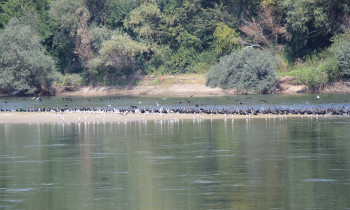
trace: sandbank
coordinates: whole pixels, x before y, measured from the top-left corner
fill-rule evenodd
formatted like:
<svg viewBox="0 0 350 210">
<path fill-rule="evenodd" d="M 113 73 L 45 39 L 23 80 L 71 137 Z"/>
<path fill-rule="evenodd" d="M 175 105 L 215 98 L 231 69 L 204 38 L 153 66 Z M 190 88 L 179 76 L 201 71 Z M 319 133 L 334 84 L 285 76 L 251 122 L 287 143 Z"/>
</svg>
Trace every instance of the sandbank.
<svg viewBox="0 0 350 210">
<path fill-rule="evenodd" d="M 334 118 L 340 116 L 328 115 L 309 115 L 305 114 L 303 115 L 299 114 L 281 115 L 266 114 L 248 115 L 236 115 L 214 114 L 182 114 L 174 113 L 170 114 L 148 113 L 146 114 L 132 113 L 125 115 L 120 114 L 116 113 L 78 113 L 56 112 L 0 112 L 0 124 L 22 124 L 45 123 L 73 123 L 96 122 L 125 122 L 140 121 L 144 121 L 171 120 L 195 120 L 218 119 L 276 119 L 297 118 L 295 117 L 304 118 Z"/>
</svg>

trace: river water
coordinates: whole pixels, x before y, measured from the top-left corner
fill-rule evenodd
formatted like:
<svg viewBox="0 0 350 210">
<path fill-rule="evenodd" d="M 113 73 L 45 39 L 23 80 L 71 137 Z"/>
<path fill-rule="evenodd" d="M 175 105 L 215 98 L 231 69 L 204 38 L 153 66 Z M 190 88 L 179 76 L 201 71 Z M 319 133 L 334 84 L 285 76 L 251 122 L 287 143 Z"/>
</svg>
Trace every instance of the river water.
<svg viewBox="0 0 350 210">
<path fill-rule="evenodd" d="M 0 124 L 0 209 L 350 209 L 350 118 L 305 118 L 281 119 L 191 120 L 123 122 L 110 123 Z M 273 106 L 350 106 L 345 100 L 349 95 L 321 95 L 322 100 L 317 100 L 315 95 L 291 96 L 277 100 L 278 96 L 263 97 Z M 140 102 L 152 106 L 155 101 L 174 106 L 183 98 L 169 98 L 165 100 L 158 98 L 139 98 L 129 97 L 113 101 L 105 98 L 77 99 L 70 100 L 58 98 L 44 99 L 41 105 L 72 103 L 76 106 L 86 106 L 86 103 L 96 103 L 96 106 L 104 106 L 98 103 L 122 103 L 126 106 Z M 233 104 L 236 98 L 189 98 L 188 100 L 215 106 L 222 104 L 226 106 Z M 0 98 L 1 106 L 17 106 L 24 102 L 38 107 L 40 102 L 29 99 Z M 240 100 L 252 106 L 257 105 L 261 98 L 246 99 L 241 96 Z"/>
</svg>

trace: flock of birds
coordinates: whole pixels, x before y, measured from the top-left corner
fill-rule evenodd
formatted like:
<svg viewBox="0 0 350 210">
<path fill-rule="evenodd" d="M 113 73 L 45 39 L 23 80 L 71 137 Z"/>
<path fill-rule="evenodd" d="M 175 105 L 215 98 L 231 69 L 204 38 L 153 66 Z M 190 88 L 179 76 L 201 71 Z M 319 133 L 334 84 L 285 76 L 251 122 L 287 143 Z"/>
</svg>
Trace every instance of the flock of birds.
<svg viewBox="0 0 350 210">
<path fill-rule="evenodd" d="M 138 101 L 137 104 L 125 107 L 117 107 L 111 104 L 108 104 L 108 101 L 122 100 L 121 97 L 117 96 L 93 98 L 86 98 L 86 100 L 90 102 L 94 101 L 103 102 L 103 107 L 91 107 L 85 106 L 75 107 L 69 106 L 67 102 L 71 102 L 75 99 L 71 97 L 64 97 L 60 99 L 64 105 L 53 107 L 42 107 L 38 108 L 28 107 L 20 107 L 16 105 L 9 107 L 4 108 L 0 103 L 0 111 L 3 112 L 70 112 L 72 113 L 77 112 L 86 112 L 103 113 L 108 112 L 113 113 L 117 113 L 125 115 L 131 113 L 160 113 L 165 114 L 169 113 L 190 114 L 214 114 L 237 115 L 246 115 L 246 116 L 262 114 L 285 115 L 294 114 L 305 115 L 303 114 L 312 115 L 335 115 L 346 116 L 350 115 L 350 109 L 344 106 L 335 108 L 330 107 L 324 108 L 317 107 L 317 108 L 308 107 L 300 108 L 296 108 L 268 107 L 267 105 L 259 107 L 253 106 L 245 106 L 252 98 L 252 96 L 246 96 L 242 99 L 237 99 L 233 97 L 223 96 L 228 100 L 230 100 L 231 105 L 227 107 L 219 106 L 210 106 L 196 102 L 192 94 L 189 98 L 185 98 L 182 100 L 176 101 L 177 106 L 162 106 L 158 101 L 154 101 L 154 105 L 144 106 L 142 101 Z M 32 98 L 23 98 L 19 100 L 25 101 L 30 100 L 33 102 L 41 103 L 45 100 L 49 100 L 49 98 L 43 97 L 34 97 Z M 263 99 L 259 100 L 259 104 L 269 104 L 269 101 Z M 168 97 L 164 97 L 159 99 L 165 103 Z M 320 99 L 320 96 L 316 95 L 316 99 Z M 4 101 L 5 104 L 8 104 L 8 101 Z M 349 100 L 345 100 L 346 103 Z"/>
</svg>

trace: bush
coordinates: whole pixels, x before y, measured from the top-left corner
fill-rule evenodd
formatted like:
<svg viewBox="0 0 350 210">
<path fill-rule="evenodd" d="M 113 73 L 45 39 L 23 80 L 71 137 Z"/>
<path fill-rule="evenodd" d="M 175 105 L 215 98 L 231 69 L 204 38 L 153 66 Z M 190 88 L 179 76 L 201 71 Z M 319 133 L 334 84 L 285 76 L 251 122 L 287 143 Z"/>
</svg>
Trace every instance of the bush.
<svg viewBox="0 0 350 210">
<path fill-rule="evenodd" d="M 296 77 L 296 82 L 300 84 L 304 84 L 308 86 L 311 90 L 316 90 L 319 88 L 320 88 L 325 85 L 328 81 L 328 76 L 326 72 L 321 70 L 320 69 L 319 67 L 311 66 L 306 66 L 308 67 L 304 67 L 300 74 L 299 73 Z"/>
<path fill-rule="evenodd" d="M 337 58 L 332 51 L 333 50 L 328 49 L 319 53 L 315 53 L 309 56 L 308 57 L 305 62 L 295 66 L 288 72 L 280 74 L 280 76 L 293 76 L 296 78 L 296 82 L 299 84 L 307 85 L 310 89 L 316 91 L 320 88 L 324 86 L 329 82 L 337 81 L 340 77 L 339 70 L 337 63 Z"/>
<path fill-rule="evenodd" d="M 79 86 L 83 84 L 83 78 L 78 74 L 67 74 L 65 75 L 61 75 L 60 74 L 59 79 L 56 84 L 58 85 L 67 86 Z"/>
<path fill-rule="evenodd" d="M 231 89 L 235 88 L 237 91 L 246 93 L 246 92 L 269 93 L 276 87 L 276 79 L 275 74 L 278 64 L 278 60 L 269 52 L 250 48 L 246 48 L 240 51 L 234 51 L 229 55 L 222 57 L 219 63 L 211 68 L 207 75 L 206 85 L 212 87 L 220 87 L 223 89 Z"/>
</svg>

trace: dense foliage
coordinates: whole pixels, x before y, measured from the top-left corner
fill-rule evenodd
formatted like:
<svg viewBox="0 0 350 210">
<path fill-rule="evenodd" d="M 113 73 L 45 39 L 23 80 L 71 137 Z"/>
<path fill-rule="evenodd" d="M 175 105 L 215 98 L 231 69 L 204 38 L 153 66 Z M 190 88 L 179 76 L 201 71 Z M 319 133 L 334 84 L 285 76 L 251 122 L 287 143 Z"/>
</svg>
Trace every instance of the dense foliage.
<svg viewBox="0 0 350 210">
<path fill-rule="evenodd" d="M 223 89 L 235 89 L 239 92 L 245 93 L 249 92 L 258 93 L 270 93 L 276 86 L 276 81 L 275 72 L 277 69 L 278 63 L 276 58 L 269 52 L 251 48 L 246 48 L 240 51 L 234 51 L 229 55 L 222 57 L 219 63 L 211 68 L 207 75 L 207 85 L 213 87 L 220 87 Z"/>
<path fill-rule="evenodd" d="M 45 51 L 30 26 L 20 24 L 17 19 L 12 19 L 6 27 L 3 33 L 0 34 L 0 88 L 3 92 L 21 94 L 33 94 L 45 90 L 49 91 L 50 86 L 56 71 L 53 59 L 49 56 L 45 55 Z"/>
<path fill-rule="evenodd" d="M 196 72 L 206 72 L 224 56 L 249 46 L 269 51 L 285 60 L 292 69 L 302 63 L 306 66 L 321 65 L 324 73 L 321 75 L 306 68 L 297 71 L 300 83 L 311 84 L 316 77 L 316 87 L 327 82 L 350 77 L 349 56 L 349 39 L 344 38 L 342 44 L 335 46 L 335 38 L 350 33 L 350 2 L 346 0 L 200 0 L 2 0 L 0 4 L 0 34 L 8 33 L 9 24 L 13 18 L 17 18 L 21 26 L 30 28 L 32 36 L 38 38 L 40 43 L 54 62 L 57 69 L 64 77 L 70 74 L 78 74 L 82 76 L 86 84 L 117 84 L 120 78 L 128 78 L 132 75 L 149 74 L 170 74 Z M 328 48 L 330 53 L 322 59 L 315 59 Z M 260 88 L 260 92 L 270 92 L 269 88 Z M 31 37 L 26 36 L 21 40 L 30 42 Z M 18 67 L 12 71 L 25 70 Z M 17 42 L 12 38 L 9 42 Z"/>
</svg>

